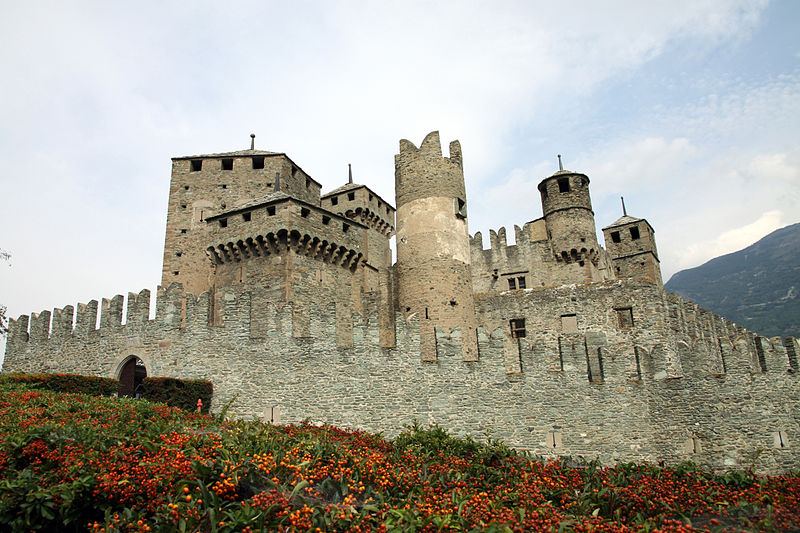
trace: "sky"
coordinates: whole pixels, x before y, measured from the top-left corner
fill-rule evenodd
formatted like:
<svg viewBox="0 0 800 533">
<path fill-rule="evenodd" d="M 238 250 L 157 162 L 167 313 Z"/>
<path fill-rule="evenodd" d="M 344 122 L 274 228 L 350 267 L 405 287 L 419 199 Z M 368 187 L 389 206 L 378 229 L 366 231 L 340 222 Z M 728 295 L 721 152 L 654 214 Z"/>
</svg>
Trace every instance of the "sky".
<svg viewBox="0 0 800 533">
<path fill-rule="evenodd" d="M 391 202 L 394 198 L 394 156 L 403 137 L 418 146 L 428 132 L 439 129 L 444 147 L 455 138 L 462 144 L 470 232 L 496 230 L 504 225 L 513 244 L 513 227 L 542 216 L 537 184 L 558 169 L 557 154 L 562 154 L 565 168 L 588 174 L 598 231 L 621 216 L 620 195 L 632 216 L 646 218 L 655 229 L 663 277 L 747 246 L 776 229 L 800 220 L 800 2 L 792 0 L 512 1 L 295 2 L 195 1 L 81 2 L 0 0 L 0 207 L 3 217 L 0 248 L 11 254 L 10 262 L 0 265 L 0 299 L 11 317 L 156 287 L 160 279 L 171 157 L 246 149 L 254 132 L 257 149 L 285 152 L 328 191 L 346 182 L 349 162 L 355 178 Z"/>
</svg>

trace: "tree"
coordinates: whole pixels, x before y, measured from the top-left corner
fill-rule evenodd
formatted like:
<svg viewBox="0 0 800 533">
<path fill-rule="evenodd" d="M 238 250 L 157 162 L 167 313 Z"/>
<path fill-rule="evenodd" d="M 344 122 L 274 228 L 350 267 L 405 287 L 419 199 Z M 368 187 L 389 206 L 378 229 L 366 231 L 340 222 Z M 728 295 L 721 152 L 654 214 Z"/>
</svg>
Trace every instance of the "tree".
<svg viewBox="0 0 800 533">
<path fill-rule="evenodd" d="M 7 307 L 4 305 L 0 304 L 0 335 L 5 336 L 7 333 L 8 319 L 6 315 Z M 5 261 L 10 267 L 10 259 L 11 255 L 7 251 L 0 249 L 0 261 Z"/>
</svg>

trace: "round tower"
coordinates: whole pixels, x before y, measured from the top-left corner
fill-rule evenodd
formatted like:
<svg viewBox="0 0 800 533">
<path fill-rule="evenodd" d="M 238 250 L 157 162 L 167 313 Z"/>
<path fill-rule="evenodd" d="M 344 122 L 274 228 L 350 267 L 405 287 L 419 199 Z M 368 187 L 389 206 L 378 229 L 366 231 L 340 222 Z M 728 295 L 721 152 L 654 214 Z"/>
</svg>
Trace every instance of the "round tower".
<svg viewBox="0 0 800 533">
<path fill-rule="evenodd" d="M 434 335 L 434 327 L 452 328 L 460 326 L 462 338 L 462 352 L 464 360 L 471 361 L 477 360 L 476 320 L 470 270 L 470 251 L 461 149 L 458 141 L 450 142 L 450 158 L 442 156 L 439 133 L 435 131 L 427 135 L 419 149 L 407 140 L 400 140 L 400 153 L 395 156 L 397 236 L 396 291 L 399 310 L 406 313 L 417 313 L 420 317 L 423 360 L 436 360 Z"/>
<path fill-rule="evenodd" d="M 577 263 L 582 267 L 586 262 L 597 265 L 599 259 L 599 246 L 597 240 L 595 223 L 589 190 L 589 178 L 583 174 L 562 169 L 542 181 L 538 186 L 541 196 L 544 217 L 550 240 L 557 261 L 567 263 Z"/>
</svg>

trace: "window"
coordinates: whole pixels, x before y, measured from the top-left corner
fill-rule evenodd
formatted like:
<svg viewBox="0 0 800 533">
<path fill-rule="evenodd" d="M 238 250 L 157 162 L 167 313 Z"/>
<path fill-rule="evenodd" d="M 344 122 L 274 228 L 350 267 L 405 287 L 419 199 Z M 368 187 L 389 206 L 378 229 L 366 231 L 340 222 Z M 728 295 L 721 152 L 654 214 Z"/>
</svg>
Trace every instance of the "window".
<svg viewBox="0 0 800 533">
<path fill-rule="evenodd" d="M 331 197 L 331 205 L 338 205 L 338 197 L 334 196 L 335 197 Z"/>
<path fill-rule="evenodd" d="M 515 290 L 516 288 L 516 280 L 513 278 L 508 278 L 508 284 L 509 290 Z"/>
<path fill-rule="evenodd" d="M 454 208 L 455 206 L 455 213 L 458 218 L 466 218 L 465 201 L 460 198 L 456 198 Z"/>
<path fill-rule="evenodd" d="M 275 206 L 268 206 L 267 209 L 268 216 L 274 216 L 276 211 L 276 210 Z"/>
<path fill-rule="evenodd" d="M 329 216 L 323 216 L 322 218 L 322 222 L 324 225 L 328 225 L 331 219 Z"/>
<path fill-rule="evenodd" d="M 311 184 L 311 180 L 308 178 L 306 178 L 306 188 L 309 189 Z"/>
<path fill-rule="evenodd" d="M 220 227 L 224 228 L 227 227 L 227 219 L 225 218 L 223 218 L 219 220 L 219 223 Z"/>
<path fill-rule="evenodd" d="M 620 234 L 617 230 L 617 232 L 612 232 L 611 235 L 612 242 L 617 243 L 621 242 Z"/>
<path fill-rule="evenodd" d="M 632 240 L 637 240 L 640 238 L 640 234 L 638 226 L 636 226 L 629 228 L 629 230 Z"/>
<path fill-rule="evenodd" d="M 546 186 L 542 186 L 540 190 L 541 194 L 543 200 L 548 198 L 548 191 Z"/>
<path fill-rule="evenodd" d="M 242 214 L 243 220 L 246 222 L 250 222 L 251 220 L 251 213 L 249 212 Z"/>
<path fill-rule="evenodd" d="M 188 230 L 186 229 L 181 229 L 180 232 L 182 234 L 186 234 Z"/>
<path fill-rule="evenodd" d="M 562 315 L 561 320 L 562 332 L 567 333 L 578 333 L 577 318 L 576 314 L 570 314 L 566 315 Z"/>
<path fill-rule="evenodd" d="M 227 189 L 227 184 L 221 184 L 221 188 L 223 189 Z"/>
<path fill-rule="evenodd" d="M 307 208 L 301 208 L 301 215 L 303 218 L 307 218 L 309 216 L 310 212 L 311 211 Z"/>
<path fill-rule="evenodd" d="M 221 162 L 221 166 L 223 171 L 229 171 L 233 170 L 233 159 L 222 159 Z"/>
<path fill-rule="evenodd" d="M 173 271 L 173 275 L 177 276 L 178 274 L 179 276 L 179 271 Z"/>
<path fill-rule="evenodd" d="M 524 317 L 519 319 L 514 319 L 510 320 L 511 337 L 515 339 L 524 338 L 526 337 L 525 321 Z"/>
<path fill-rule="evenodd" d="M 517 284 L 519 289 L 525 289 L 526 287 L 526 280 L 524 276 L 522 277 L 518 277 L 517 280 Z"/>
<path fill-rule="evenodd" d="M 342 227 L 342 231 L 345 232 L 347 232 L 349 229 L 349 224 L 344 223 Z"/>
<path fill-rule="evenodd" d="M 176 252 L 176 254 L 174 254 L 178 257 L 181 257 L 182 256 L 182 252 Z"/>
<path fill-rule="evenodd" d="M 264 163 L 265 159 L 262 155 L 257 157 L 253 157 L 252 160 L 252 168 L 255 169 L 263 169 L 264 167 Z"/>
<path fill-rule="evenodd" d="M 618 324 L 619 328 L 626 329 L 632 328 L 634 324 L 633 319 L 632 308 L 628 307 L 626 308 L 616 308 L 615 311 L 617 316 Z"/>
<path fill-rule="evenodd" d="M 187 204 L 181 204 L 181 208 L 184 209 L 188 208 L 187 207 Z"/>
<path fill-rule="evenodd" d="M 558 179 L 559 192 L 563 193 L 568 192 L 570 191 L 570 187 L 569 178 L 562 178 Z"/>
<path fill-rule="evenodd" d="M 347 196 L 349 201 L 353 201 L 355 198 L 355 193 L 353 192 L 349 192 Z"/>
<path fill-rule="evenodd" d="M 202 169 L 202 160 L 198 159 L 196 160 L 191 160 L 190 165 L 191 171 L 194 172 L 201 171 Z"/>
<path fill-rule="evenodd" d="M 369 198 L 368 196 L 370 203 L 373 199 L 373 195 L 371 194 L 369 194 Z"/>
<path fill-rule="evenodd" d="M 184 190 L 188 190 L 187 191 L 189 190 L 189 186 L 187 184 L 185 187 L 184 185 Z"/>
</svg>

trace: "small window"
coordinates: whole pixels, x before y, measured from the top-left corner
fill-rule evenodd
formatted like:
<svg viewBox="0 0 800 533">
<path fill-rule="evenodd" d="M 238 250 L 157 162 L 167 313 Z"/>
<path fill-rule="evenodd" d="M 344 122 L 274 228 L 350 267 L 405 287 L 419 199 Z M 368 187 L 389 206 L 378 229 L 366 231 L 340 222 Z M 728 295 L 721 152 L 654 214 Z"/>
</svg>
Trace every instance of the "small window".
<svg viewBox="0 0 800 533">
<path fill-rule="evenodd" d="M 311 211 L 307 208 L 301 208 L 301 215 L 303 218 L 307 218 L 309 216 L 310 212 Z"/>
<path fill-rule="evenodd" d="M 546 186 L 542 186 L 540 190 L 541 194 L 543 200 L 548 198 L 548 191 Z"/>
<path fill-rule="evenodd" d="M 173 275 L 177 276 L 178 274 L 179 276 L 179 271 L 173 271 Z"/>
<path fill-rule="evenodd" d="M 298 171 L 297 167 L 293 166 L 292 165 L 291 174 L 291 175 L 293 178 L 296 177 L 297 171 Z"/>
<path fill-rule="evenodd" d="M 181 229 L 180 232 L 182 234 L 186 234 L 188 230 L 186 229 Z"/>
<path fill-rule="evenodd" d="M 268 216 L 274 216 L 276 212 L 276 210 L 275 206 L 268 206 L 267 209 Z"/>
<path fill-rule="evenodd" d="M 379 210 L 382 206 L 382 203 L 379 199 L 377 203 L 378 204 L 378 208 Z"/>
<path fill-rule="evenodd" d="M 324 225 L 328 225 L 330 222 L 331 218 L 328 216 L 323 216 L 322 218 L 322 222 Z"/>
<path fill-rule="evenodd" d="M 349 192 L 347 196 L 349 201 L 353 201 L 355 198 L 355 193 L 353 192 Z"/>
<path fill-rule="evenodd" d="M 617 243 L 621 242 L 620 233 L 618 232 L 612 232 L 611 235 L 612 242 Z"/>
<path fill-rule="evenodd" d="M 460 198 L 456 198 L 454 203 L 455 213 L 457 217 L 462 218 L 466 218 L 465 201 Z"/>
<path fill-rule="evenodd" d="M 181 257 L 182 256 L 182 252 L 176 252 L 176 254 L 174 254 L 178 257 Z"/>
<path fill-rule="evenodd" d="M 334 196 L 335 197 L 331 197 L 331 204 L 334 205 L 338 205 L 338 197 Z"/>
<path fill-rule="evenodd" d="M 516 288 L 516 280 L 513 278 L 508 278 L 508 284 L 509 290 L 515 290 Z"/>
<path fill-rule="evenodd" d="M 632 308 L 628 307 L 626 308 L 619 308 L 615 309 L 617 317 L 618 323 L 619 328 L 626 329 L 632 328 L 634 324 L 633 319 Z"/>
<path fill-rule="evenodd" d="M 511 335 L 513 339 L 526 338 L 525 320 L 524 318 L 510 320 L 510 325 Z"/>
<path fill-rule="evenodd" d="M 226 171 L 230 171 L 233 170 L 233 159 L 222 159 L 221 162 L 222 170 Z"/>
<path fill-rule="evenodd" d="M 201 171 L 202 169 L 202 163 L 203 161 L 199 159 L 195 160 L 191 160 L 190 167 L 193 172 Z"/>
<path fill-rule="evenodd" d="M 224 203 L 222 203 L 221 206 L 222 209 L 225 209 L 226 208 L 226 204 Z"/>
<path fill-rule="evenodd" d="M 308 178 L 306 178 L 306 188 L 309 189 L 311 184 L 311 180 Z"/>
<path fill-rule="evenodd" d="M 631 237 L 633 240 L 637 240 L 640 238 L 640 234 L 638 226 L 634 226 L 629 229 Z"/>
<path fill-rule="evenodd" d="M 250 222 L 251 220 L 251 213 L 249 212 L 242 214 L 243 220 L 246 222 Z"/>
<path fill-rule="evenodd" d="M 221 188 L 223 189 L 227 189 L 227 184 L 221 184 Z"/>
<path fill-rule="evenodd" d="M 349 224 L 344 223 L 342 229 L 343 232 L 347 232 L 348 231 L 350 227 Z"/>
<path fill-rule="evenodd" d="M 181 204 L 181 208 L 184 209 L 188 208 L 187 207 L 187 204 Z"/>
<path fill-rule="evenodd" d="M 252 168 L 255 169 L 263 169 L 264 167 L 264 163 L 265 159 L 262 155 L 257 157 L 253 157 L 252 160 Z"/>
<path fill-rule="evenodd" d="M 219 220 L 219 223 L 220 227 L 224 228 L 227 227 L 227 219 L 225 218 L 223 218 Z"/>
<path fill-rule="evenodd" d="M 570 191 L 570 187 L 569 178 L 559 178 L 558 181 L 559 190 L 561 193 L 565 193 Z"/>
<path fill-rule="evenodd" d="M 578 333 L 577 316 L 574 314 L 567 315 L 561 315 L 561 326 L 562 332 L 567 333 Z"/>
<path fill-rule="evenodd" d="M 373 200 L 373 195 L 371 194 L 369 194 L 368 198 L 370 202 Z"/>
<path fill-rule="evenodd" d="M 187 184 L 185 187 L 184 185 L 184 190 L 188 191 L 189 190 L 189 186 Z"/>
<path fill-rule="evenodd" d="M 526 280 L 524 276 L 522 277 L 518 277 L 517 280 L 517 284 L 519 289 L 525 289 L 526 287 Z"/>
</svg>

